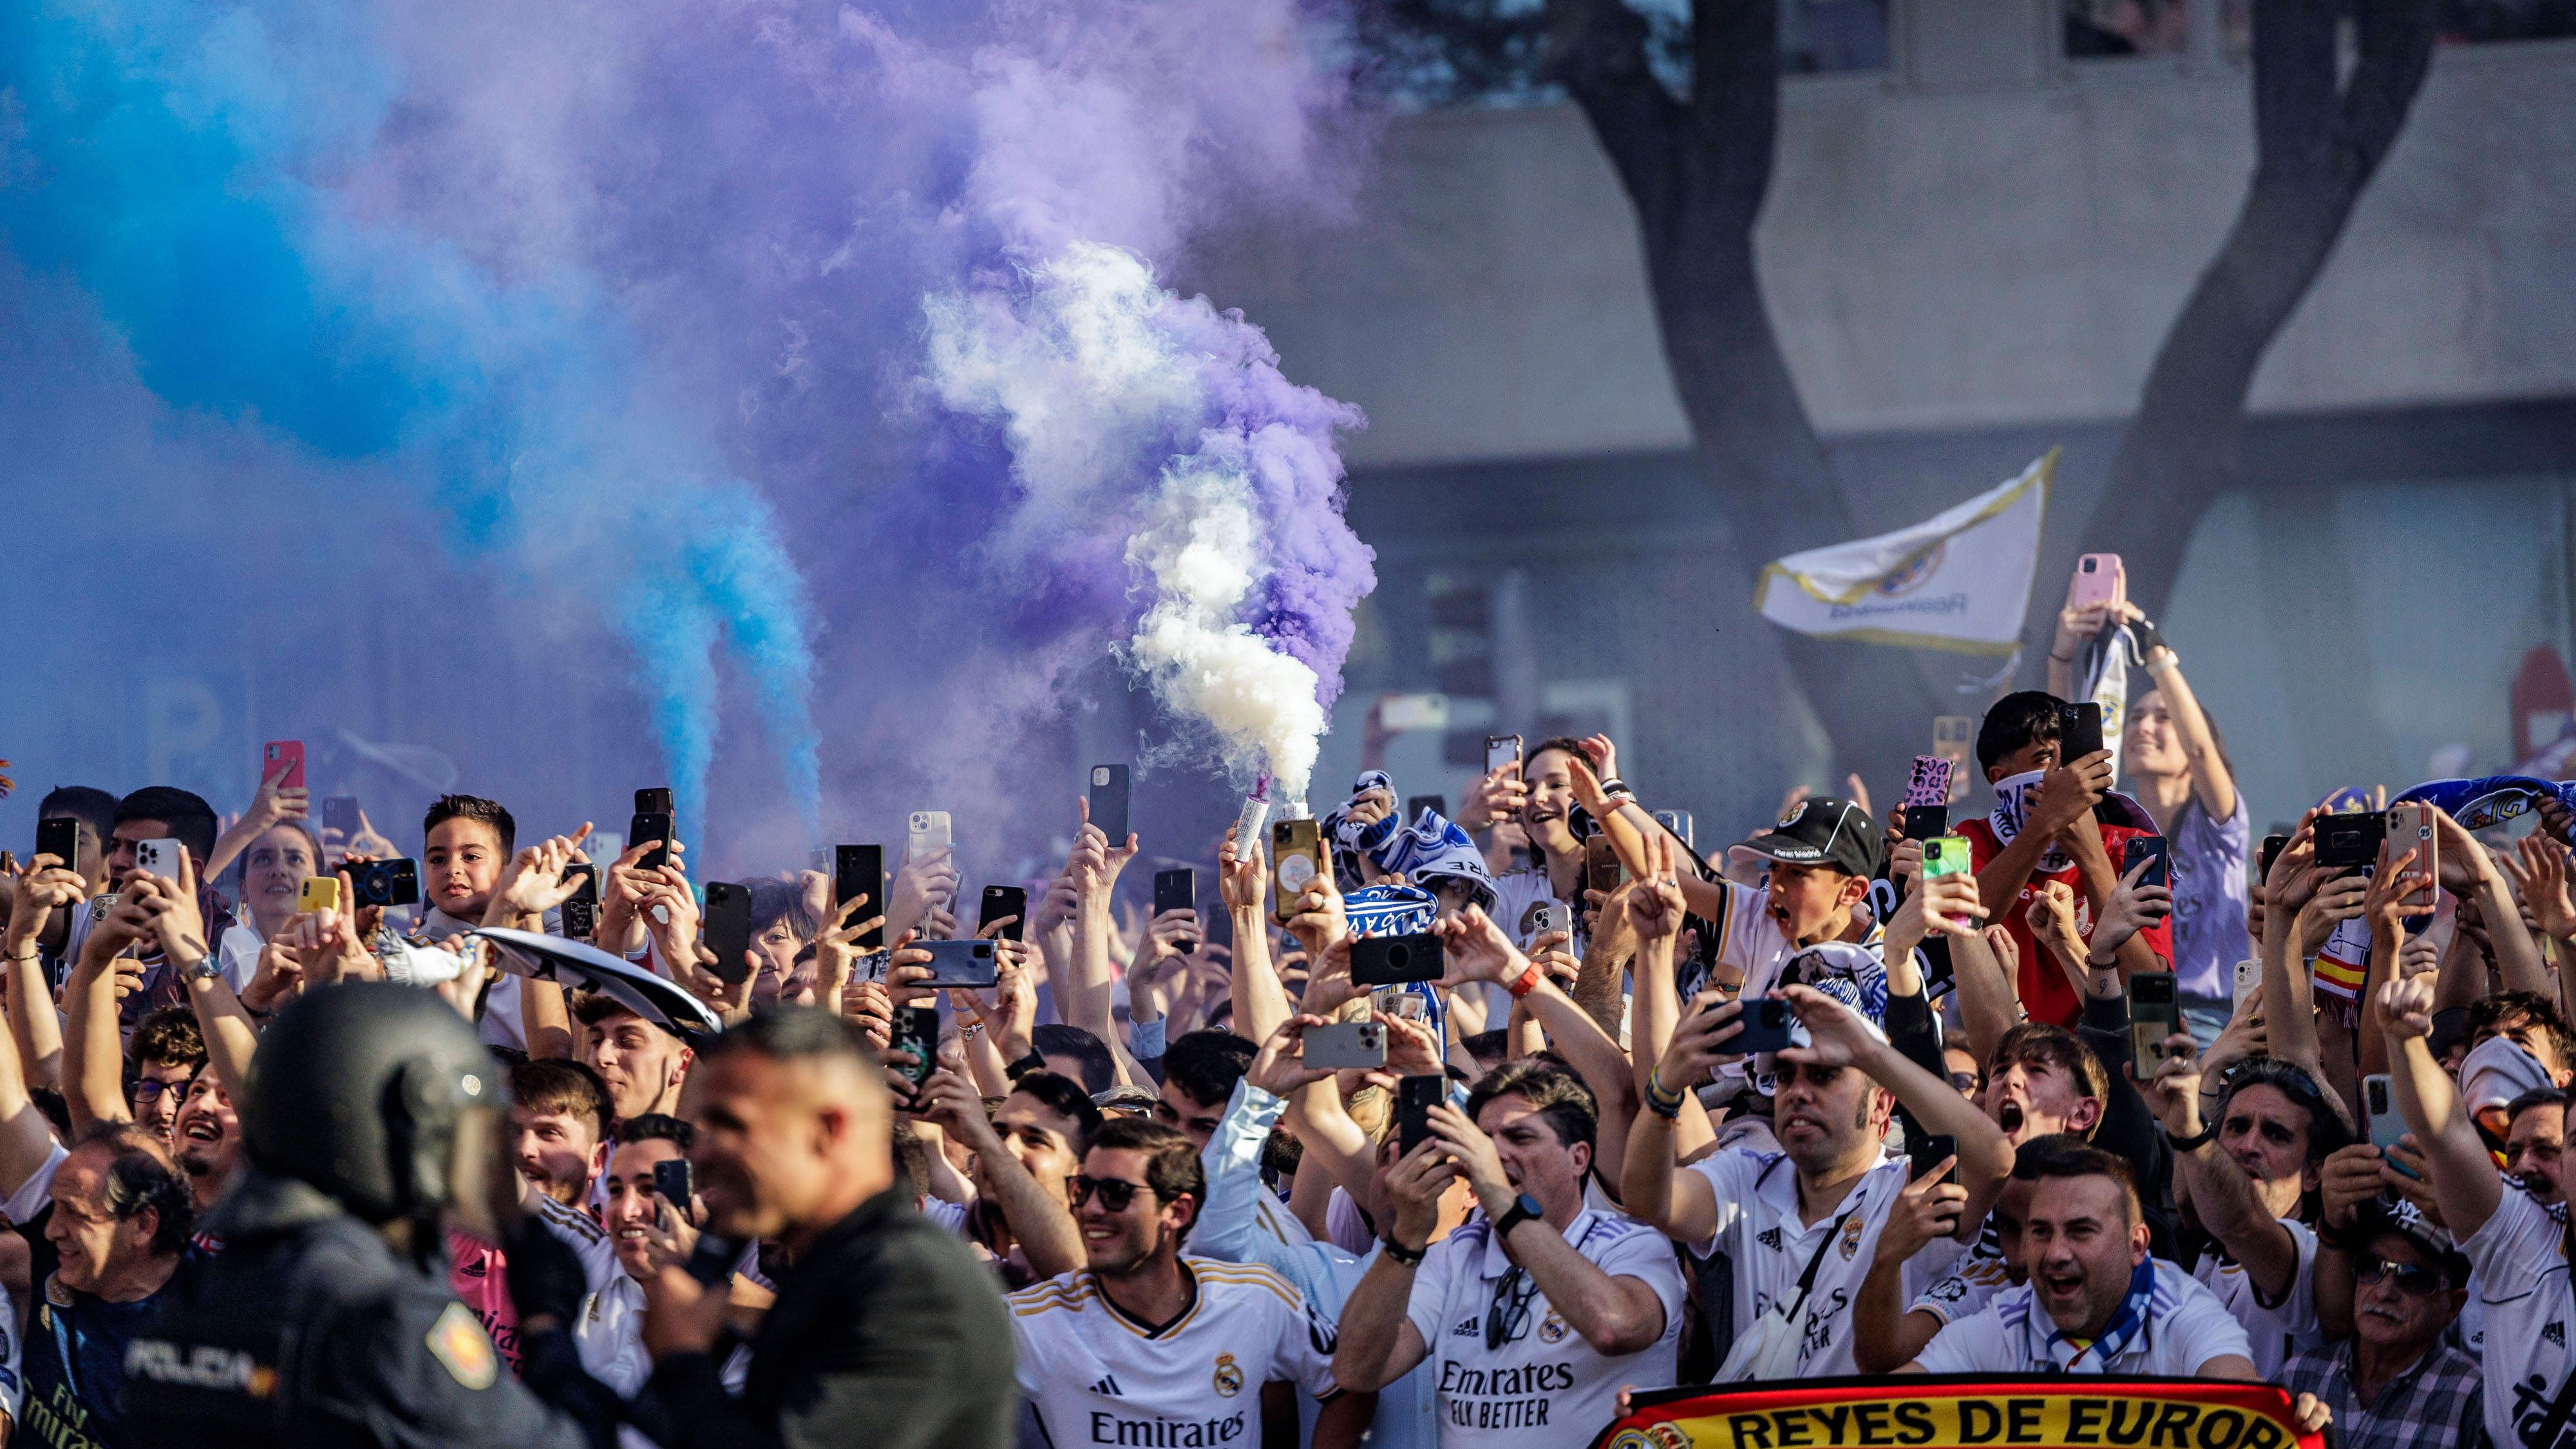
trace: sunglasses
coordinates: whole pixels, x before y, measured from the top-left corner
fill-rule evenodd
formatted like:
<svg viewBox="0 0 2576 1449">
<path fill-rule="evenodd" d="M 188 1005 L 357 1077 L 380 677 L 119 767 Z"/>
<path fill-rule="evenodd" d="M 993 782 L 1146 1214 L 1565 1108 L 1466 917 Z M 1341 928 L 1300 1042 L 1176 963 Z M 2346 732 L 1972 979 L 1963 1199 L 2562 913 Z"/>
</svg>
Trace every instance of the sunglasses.
<svg viewBox="0 0 2576 1449">
<path fill-rule="evenodd" d="M 1096 1192 L 1103 1210 L 1113 1213 L 1126 1211 L 1140 1191 L 1152 1191 L 1148 1186 L 1114 1178 L 1095 1178 L 1085 1174 L 1070 1179 L 1070 1200 L 1072 1208 L 1081 1209 Z"/>
<path fill-rule="evenodd" d="M 1498 1285 L 1490 1304 L 1485 1326 L 1485 1341 L 1489 1350 L 1495 1350 L 1525 1334 L 1530 1304 L 1538 1290 L 1535 1280 L 1516 1266 Z"/>
<path fill-rule="evenodd" d="M 2374 1283 L 2392 1275 L 2399 1290 L 2412 1296 L 2429 1296 L 2443 1290 L 2445 1283 L 2442 1275 L 2435 1269 L 2419 1265 L 2400 1264 L 2376 1257 L 2365 1257 L 2355 1261 L 2353 1268 L 2355 1282 L 2363 1284 Z"/>
</svg>

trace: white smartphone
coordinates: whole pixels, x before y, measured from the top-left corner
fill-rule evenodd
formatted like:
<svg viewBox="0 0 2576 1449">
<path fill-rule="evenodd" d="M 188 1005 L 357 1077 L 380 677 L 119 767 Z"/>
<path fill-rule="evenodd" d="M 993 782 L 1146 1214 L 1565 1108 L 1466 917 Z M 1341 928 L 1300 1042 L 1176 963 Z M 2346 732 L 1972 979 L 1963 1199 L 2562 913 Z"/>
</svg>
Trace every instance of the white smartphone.
<svg viewBox="0 0 2576 1449">
<path fill-rule="evenodd" d="M 177 839 L 164 837 L 139 841 L 136 846 L 136 866 L 140 872 L 176 881 L 183 876 L 184 847 Z"/>
<path fill-rule="evenodd" d="M 2261 983 L 2261 965 L 2258 960 L 2246 959 L 2235 964 L 2233 978 L 2232 1004 L 2240 1007 L 2247 996 Z"/>
<path fill-rule="evenodd" d="M 952 843 L 951 816 L 946 811 L 915 811 L 910 814 L 908 822 L 909 835 L 908 860 L 920 861 L 937 852 L 948 850 Z"/>
</svg>

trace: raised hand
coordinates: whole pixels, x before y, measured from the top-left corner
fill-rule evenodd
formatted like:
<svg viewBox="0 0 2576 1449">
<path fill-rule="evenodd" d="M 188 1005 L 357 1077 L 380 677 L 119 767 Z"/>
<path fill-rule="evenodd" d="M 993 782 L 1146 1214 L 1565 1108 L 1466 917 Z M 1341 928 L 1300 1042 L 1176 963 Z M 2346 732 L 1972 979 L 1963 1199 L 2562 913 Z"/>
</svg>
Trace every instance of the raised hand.
<svg viewBox="0 0 2576 1449">
<path fill-rule="evenodd" d="M 2141 884 L 2145 874 L 2154 864 L 2151 858 L 2141 860 L 2124 874 L 2105 907 L 2090 939 L 2093 952 L 2112 952 L 2141 930 L 2149 929 L 2171 915 L 2173 908 L 2170 887 Z"/>
<path fill-rule="evenodd" d="M 1742 1033 L 1741 1001 L 1707 990 L 1689 1003 L 1652 1075 L 1669 1091 L 1689 1091 L 1707 1081 L 1717 1067 L 1739 1060 L 1742 1054 L 1729 1046 Z"/>
<path fill-rule="evenodd" d="M 1236 838 L 1237 827 L 1229 826 L 1219 854 L 1217 883 L 1221 902 L 1231 911 L 1249 910 L 1258 913 L 1264 905 L 1266 884 L 1264 853 L 1259 842 L 1239 842 Z"/>
<path fill-rule="evenodd" d="M 2498 862 L 2542 932 L 2557 938 L 2576 937 L 2576 897 L 2571 897 L 2568 849 L 2542 832 L 2536 830 L 2519 840 L 2516 852 L 2499 854 Z"/>
<path fill-rule="evenodd" d="M 1958 1163 L 1954 1153 L 1909 1183 L 1883 1226 L 1874 1254 L 1877 1262 L 1887 1264 L 1903 1263 L 1931 1242 L 1955 1235 L 1968 1198 L 1964 1186 L 1945 1180 Z"/>
<path fill-rule="evenodd" d="M 2428 977 L 2418 976 L 2404 979 L 2393 979 L 2382 984 L 2377 999 L 2384 1031 L 2393 1043 L 2407 1039 L 2429 1036 L 2434 995 L 2433 981 Z"/>
<path fill-rule="evenodd" d="M 2061 764 L 2043 776 L 2026 827 L 2054 837 L 2088 816 L 2094 806 L 2109 792 L 2114 776 L 2107 748 Z"/>
<path fill-rule="evenodd" d="M 1384 1027 L 1386 1046 L 1386 1071 L 1394 1075 L 1441 1075 L 1443 1070 L 1442 1056 L 1438 1040 L 1428 1023 L 1384 1012 L 1376 1012 L 1371 1015 Z"/>
<path fill-rule="evenodd" d="M 1674 841 L 1668 833 L 1658 831 L 1646 843 L 1649 873 L 1629 886 L 1625 908 L 1627 919 L 1642 945 L 1661 942 L 1679 934 L 1688 908 L 1679 888 Z"/>
<path fill-rule="evenodd" d="M 38 940 L 49 925 L 53 911 L 74 905 L 87 894 L 84 879 L 48 852 L 34 857 L 30 871 L 16 882 L 16 900 L 6 925 L 5 947 L 0 947 L 0 953 L 13 958 L 28 954 L 29 944 Z"/>
<path fill-rule="evenodd" d="M 1806 985 L 1787 985 L 1774 993 L 1787 998 L 1800 1023 L 1807 1028 L 1809 1046 L 1784 1048 L 1778 1055 L 1782 1061 L 1823 1066 L 1852 1067 L 1866 1062 L 1879 1045 L 1866 1026 L 1865 1019 L 1839 1001 Z"/>
<path fill-rule="evenodd" d="M 1434 921 L 1430 932 L 1443 942 L 1446 970 L 1442 984 L 1451 987 L 1475 980 L 1504 984 L 1516 981 L 1527 972 L 1528 960 L 1481 908 L 1471 904 L 1451 917 Z"/>
<path fill-rule="evenodd" d="M 538 916 L 570 899 L 579 889 L 580 877 L 569 872 L 570 865 L 589 862 L 579 848 L 594 827 L 588 821 L 569 836 L 556 836 L 516 852 L 493 896 L 511 912 Z"/>
<path fill-rule="evenodd" d="M 2422 855 L 2421 846 L 2412 846 L 2386 863 L 2365 887 L 2362 913 L 2367 917 L 2375 940 L 2402 943 L 2405 939 L 2404 919 L 2421 912 L 2423 907 L 2411 899 L 2428 884 L 2425 872 L 2414 867 Z"/>
<path fill-rule="evenodd" d="M 282 781 L 294 767 L 293 761 L 282 761 L 275 775 L 264 777 L 238 827 L 240 838 L 247 840 L 285 821 L 306 819 L 309 813 L 310 793 L 308 787 L 283 788 Z"/>
<path fill-rule="evenodd" d="M 1303 1066 L 1302 1037 L 1308 1027 L 1326 1025 L 1325 1018 L 1309 1014 L 1292 1017 L 1264 1043 L 1243 1076 L 1247 1083 L 1282 1099 L 1313 1083 L 1331 1079 L 1336 1074 L 1330 1069 L 1311 1069 Z"/>
<path fill-rule="evenodd" d="M 1483 830 L 1499 822 L 1518 819 L 1527 802 L 1528 790 L 1523 780 L 1521 763 L 1515 760 L 1478 778 L 1470 788 L 1457 820 L 1461 828 L 1471 832 Z"/>
</svg>

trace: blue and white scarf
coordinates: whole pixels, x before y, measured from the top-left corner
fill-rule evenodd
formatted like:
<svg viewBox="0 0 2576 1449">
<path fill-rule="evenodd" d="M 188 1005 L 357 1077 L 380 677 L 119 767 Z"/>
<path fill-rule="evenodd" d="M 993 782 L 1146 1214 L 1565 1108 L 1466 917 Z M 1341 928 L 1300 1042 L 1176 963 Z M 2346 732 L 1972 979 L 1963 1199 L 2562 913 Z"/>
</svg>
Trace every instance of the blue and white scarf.
<svg viewBox="0 0 2576 1449">
<path fill-rule="evenodd" d="M 2074 1373 L 2089 1356 L 2096 1372 L 2106 1372 L 2148 1325 L 2156 1279 L 2156 1259 L 2151 1255 L 2140 1262 L 2132 1274 L 2132 1282 L 2119 1307 L 2100 1335 L 2089 1340 L 2076 1339 L 2052 1328 L 2047 1341 L 2047 1351 L 2058 1373 Z"/>
<path fill-rule="evenodd" d="M 1409 823 L 1397 811 L 1366 825 L 1353 818 L 1348 801 L 1325 816 L 1320 829 L 1331 842 L 1337 881 L 1346 895 L 1361 886 L 1359 860 L 1363 854 L 1383 872 L 1403 875 L 1407 881 L 1421 886 L 1443 877 L 1467 881 L 1478 905 L 1490 910 L 1496 898 L 1493 879 L 1474 843 L 1460 826 L 1426 806 Z M 1393 793 L 1391 778 L 1385 771 L 1368 771 L 1355 780 L 1351 800 L 1374 789 Z"/>
<path fill-rule="evenodd" d="M 1344 906 L 1348 930 L 1355 936 L 1389 936 L 1427 933 L 1436 915 L 1437 902 L 1429 891 L 1413 886 L 1388 883 L 1361 888 L 1344 895 Z M 1424 1017 L 1444 1051 L 1446 1047 L 1446 1006 L 1437 983 L 1415 982 L 1377 988 L 1380 992 L 1406 994 L 1424 1002 Z"/>
</svg>

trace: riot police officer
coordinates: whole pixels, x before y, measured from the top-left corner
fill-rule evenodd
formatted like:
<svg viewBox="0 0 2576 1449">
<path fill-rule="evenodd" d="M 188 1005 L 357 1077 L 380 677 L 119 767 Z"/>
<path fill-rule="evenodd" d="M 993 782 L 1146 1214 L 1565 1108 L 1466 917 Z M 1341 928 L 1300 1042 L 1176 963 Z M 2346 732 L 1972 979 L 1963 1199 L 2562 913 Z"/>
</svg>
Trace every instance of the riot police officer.
<svg viewBox="0 0 2576 1449">
<path fill-rule="evenodd" d="M 472 1027 L 435 994 L 406 986 L 357 981 L 305 992 L 263 1033 L 239 1107 L 246 1163 L 234 1187 L 200 1222 L 223 1246 L 174 1278 L 158 1315 L 129 1345 L 126 1405 L 137 1443 L 213 1446 L 537 1446 L 602 1449 L 614 1445 L 620 1402 L 581 1369 L 569 1331 L 585 1291 L 579 1263 L 540 1225 L 513 1220 L 517 1184 L 503 1153 L 504 1077 Z M 452 1212 L 465 1226 L 502 1237 L 519 1321 L 524 1378 L 510 1375 L 479 1320 L 448 1289 L 442 1215 Z"/>
</svg>

